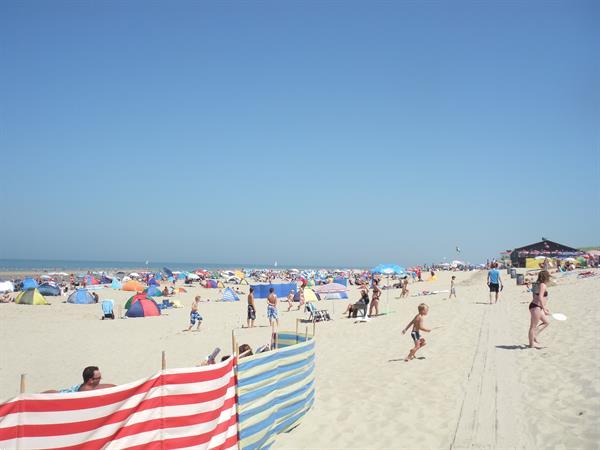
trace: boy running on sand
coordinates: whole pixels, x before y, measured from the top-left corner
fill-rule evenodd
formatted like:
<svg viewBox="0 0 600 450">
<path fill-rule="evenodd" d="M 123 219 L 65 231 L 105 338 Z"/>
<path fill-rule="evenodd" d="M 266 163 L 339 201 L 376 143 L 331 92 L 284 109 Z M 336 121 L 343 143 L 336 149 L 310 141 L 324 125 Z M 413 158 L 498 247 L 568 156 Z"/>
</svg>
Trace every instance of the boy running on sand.
<svg viewBox="0 0 600 450">
<path fill-rule="evenodd" d="M 404 359 L 407 361 L 414 359 L 416 352 L 421 348 L 426 345 L 426 341 L 420 334 L 421 331 L 426 332 L 430 332 L 431 330 L 423 326 L 424 322 L 424 317 L 427 315 L 429 308 L 425 303 L 421 303 L 418 307 L 418 313 L 413 319 L 405 328 L 402 332 L 404 335 L 410 326 L 414 327 L 412 328 L 411 336 L 415 344 L 414 348 L 410 350 L 409 355 Z"/>
<path fill-rule="evenodd" d="M 200 296 L 196 296 L 194 301 L 191 306 L 190 317 L 190 324 L 188 328 L 188 329 L 182 331 L 190 331 L 197 321 L 198 323 L 197 327 L 195 331 L 199 331 L 200 326 L 202 322 L 202 318 L 198 311 L 198 307 L 201 300 Z"/>
</svg>

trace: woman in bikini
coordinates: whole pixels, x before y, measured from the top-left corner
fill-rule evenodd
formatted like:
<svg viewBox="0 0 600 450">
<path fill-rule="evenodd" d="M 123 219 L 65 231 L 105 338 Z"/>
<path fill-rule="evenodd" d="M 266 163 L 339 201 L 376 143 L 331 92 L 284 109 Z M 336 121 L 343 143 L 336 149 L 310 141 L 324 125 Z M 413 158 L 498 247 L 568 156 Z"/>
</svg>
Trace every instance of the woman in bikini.
<svg viewBox="0 0 600 450">
<path fill-rule="evenodd" d="M 381 290 L 378 286 L 378 280 L 374 278 L 373 283 L 373 291 L 372 298 L 369 310 L 369 316 L 373 316 L 373 311 L 374 309 L 376 315 L 379 315 L 378 305 L 379 303 L 379 299 L 381 295 Z"/>
<path fill-rule="evenodd" d="M 550 324 L 547 316 L 550 312 L 547 307 L 548 298 L 547 283 L 550 279 L 550 273 L 546 270 L 541 270 L 538 276 L 537 282 L 533 285 L 532 292 L 532 300 L 529 306 L 529 310 L 531 319 L 528 336 L 529 338 L 529 348 L 540 348 L 538 345 L 537 336 Z"/>
</svg>

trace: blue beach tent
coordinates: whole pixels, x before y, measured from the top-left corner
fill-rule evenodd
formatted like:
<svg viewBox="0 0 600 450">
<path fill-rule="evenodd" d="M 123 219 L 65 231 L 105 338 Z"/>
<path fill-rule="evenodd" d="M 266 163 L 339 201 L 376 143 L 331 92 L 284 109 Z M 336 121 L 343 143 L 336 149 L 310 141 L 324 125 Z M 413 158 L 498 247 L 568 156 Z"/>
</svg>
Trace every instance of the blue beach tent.
<svg viewBox="0 0 600 450">
<path fill-rule="evenodd" d="M 38 291 L 44 296 L 57 296 L 61 295 L 61 291 L 60 287 L 55 284 L 46 283 L 42 283 L 38 288 Z"/>
<path fill-rule="evenodd" d="M 225 301 L 240 301 L 239 296 L 229 287 L 224 290 L 222 300 Z"/>
<path fill-rule="evenodd" d="M 90 293 L 87 289 L 78 289 L 69 296 L 67 300 L 68 303 L 81 304 L 91 304 L 95 303 L 94 297 Z"/>
<path fill-rule="evenodd" d="M 24 290 L 34 289 L 38 287 L 38 283 L 32 278 L 25 278 L 23 281 L 23 283 L 22 290 L 26 291 Z"/>
<path fill-rule="evenodd" d="M 116 278 L 118 277 L 114 277 L 111 283 L 111 288 L 114 289 L 121 289 L 122 287 L 122 283 Z"/>
</svg>

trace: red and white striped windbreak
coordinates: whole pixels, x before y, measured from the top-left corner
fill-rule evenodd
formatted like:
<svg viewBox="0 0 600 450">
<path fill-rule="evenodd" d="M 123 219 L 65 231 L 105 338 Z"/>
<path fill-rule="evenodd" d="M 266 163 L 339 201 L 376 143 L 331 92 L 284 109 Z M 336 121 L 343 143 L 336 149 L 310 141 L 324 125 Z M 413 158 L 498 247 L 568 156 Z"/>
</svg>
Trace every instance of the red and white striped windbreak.
<svg viewBox="0 0 600 450">
<path fill-rule="evenodd" d="M 22 394 L 6 403 L 0 405 L 0 448 L 39 449 L 100 449 L 170 449 L 174 448 L 227 449 L 237 448 L 237 425 L 234 366 L 232 357 L 224 362 L 206 367 L 165 370 L 152 377 L 116 387 L 94 391 L 59 394 Z"/>
</svg>

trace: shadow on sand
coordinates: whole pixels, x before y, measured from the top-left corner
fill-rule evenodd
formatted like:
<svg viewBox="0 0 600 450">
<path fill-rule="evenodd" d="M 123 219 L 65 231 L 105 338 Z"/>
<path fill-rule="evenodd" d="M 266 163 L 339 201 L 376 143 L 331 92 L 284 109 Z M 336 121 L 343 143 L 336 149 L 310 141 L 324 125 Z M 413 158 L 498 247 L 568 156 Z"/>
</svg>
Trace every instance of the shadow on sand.
<svg viewBox="0 0 600 450">
<path fill-rule="evenodd" d="M 506 350 L 525 350 L 529 349 L 529 346 L 527 345 L 522 344 L 520 345 L 497 345 L 496 348 Z"/>
</svg>

